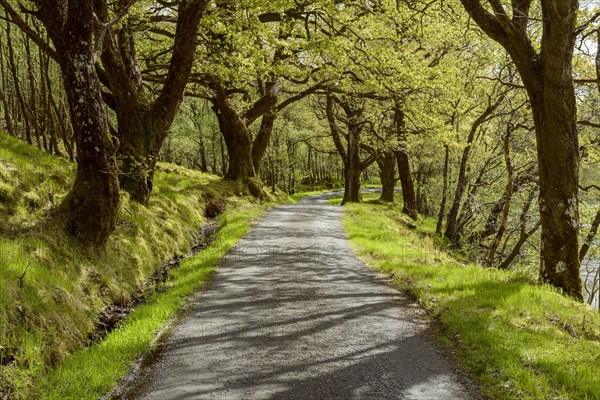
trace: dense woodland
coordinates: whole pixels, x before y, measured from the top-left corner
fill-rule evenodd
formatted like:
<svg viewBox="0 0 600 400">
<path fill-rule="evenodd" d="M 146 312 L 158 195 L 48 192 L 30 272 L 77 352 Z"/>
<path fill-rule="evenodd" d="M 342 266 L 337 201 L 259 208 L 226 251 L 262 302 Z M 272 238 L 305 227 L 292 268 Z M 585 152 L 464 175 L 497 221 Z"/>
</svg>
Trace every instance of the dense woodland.
<svg viewBox="0 0 600 400">
<path fill-rule="evenodd" d="M 600 11 L 597 1 L 469 0 L 246 1 L 166 0 L 38 0 L 26 1 L 0 0 L 0 130 L 77 164 L 77 175 L 70 194 L 53 209 L 52 217 L 82 243 L 101 249 L 115 228 L 122 195 L 146 205 L 151 197 L 157 161 L 171 162 L 240 182 L 251 195 L 262 198 L 268 190 L 296 191 L 344 186 L 344 203 L 361 201 L 361 184 L 381 183 L 381 202 L 403 201 L 403 212 L 412 218 L 434 218 L 438 235 L 462 257 L 490 268 L 522 270 L 578 299 L 597 305 L 600 285 L 598 240 L 600 180 Z"/>
</svg>

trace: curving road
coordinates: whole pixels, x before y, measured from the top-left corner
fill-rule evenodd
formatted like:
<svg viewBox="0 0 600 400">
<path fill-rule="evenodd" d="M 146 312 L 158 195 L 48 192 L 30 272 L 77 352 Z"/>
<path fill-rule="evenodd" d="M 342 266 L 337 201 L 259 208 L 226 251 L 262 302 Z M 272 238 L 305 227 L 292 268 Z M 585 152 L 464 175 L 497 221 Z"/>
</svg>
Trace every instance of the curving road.
<svg viewBox="0 0 600 400">
<path fill-rule="evenodd" d="M 156 360 L 144 368 L 122 398 L 153 399 L 468 399 L 476 397 L 469 383 L 457 374 L 424 333 L 423 311 L 385 283 L 385 279 L 367 268 L 352 252 L 341 224 L 341 208 L 326 204 L 327 195 L 303 199 L 299 204 L 279 206 L 266 216 L 232 250 L 214 277 L 214 282 L 197 300 L 191 311 L 173 331 Z"/>
</svg>

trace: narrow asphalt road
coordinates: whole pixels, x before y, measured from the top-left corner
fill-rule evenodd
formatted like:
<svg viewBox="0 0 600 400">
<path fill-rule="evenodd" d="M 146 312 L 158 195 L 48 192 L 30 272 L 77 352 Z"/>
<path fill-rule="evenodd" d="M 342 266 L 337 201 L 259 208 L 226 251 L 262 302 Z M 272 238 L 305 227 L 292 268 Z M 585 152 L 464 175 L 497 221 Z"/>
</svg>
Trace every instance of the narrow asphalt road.
<svg viewBox="0 0 600 400">
<path fill-rule="evenodd" d="M 122 398 L 157 399 L 469 399 L 474 397 L 466 380 L 458 375 L 426 336 L 422 310 L 388 285 L 383 278 L 367 268 L 352 252 L 341 224 L 341 208 L 326 204 L 326 195 L 304 199 L 298 204 L 277 207 L 267 215 L 232 250 L 214 277 L 214 282 L 197 300 L 191 311 L 173 331 L 156 360 L 144 368 L 134 384 Z"/>
</svg>

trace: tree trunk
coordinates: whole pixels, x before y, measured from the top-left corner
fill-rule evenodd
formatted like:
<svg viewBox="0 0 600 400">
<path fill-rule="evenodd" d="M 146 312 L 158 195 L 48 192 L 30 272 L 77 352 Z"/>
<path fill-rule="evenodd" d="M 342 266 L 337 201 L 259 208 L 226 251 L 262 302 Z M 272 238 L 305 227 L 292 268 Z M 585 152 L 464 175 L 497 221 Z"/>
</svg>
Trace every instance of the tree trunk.
<svg viewBox="0 0 600 400">
<path fill-rule="evenodd" d="M 541 253 L 540 280 L 551 284 L 578 300 L 583 300 L 579 253 L 579 196 L 578 192 L 579 174 L 579 150 L 576 126 L 576 103 L 573 79 L 572 63 L 578 12 L 578 0 L 555 1 L 543 0 L 541 4 L 543 29 L 540 50 L 534 48 L 528 34 L 528 20 L 531 2 L 513 2 L 512 14 L 519 18 L 508 19 L 502 5 L 498 3 L 493 15 L 486 10 L 478 0 L 461 0 L 470 15 L 487 34 L 502 45 L 511 56 L 518 69 L 528 94 L 535 122 L 540 183 Z"/>
<path fill-rule="evenodd" d="M 541 247 L 541 257 L 540 278 L 542 282 L 550 283 L 579 300 L 583 299 L 580 272 L 579 245 L 579 148 L 576 124 L 576 105 L 571 62 L 574 44 L 573 31 L 576 16 L 572 15 L 555 19 L 552 29 L 545 20 L 545 36 L 543 52 L 547 55 L 542 69 L 543 81 L 527 85 L 537 133 L 537 146 L 540 180 L 540 187 Z M 547 14 L 546 19 L 552 17 Z"/>
<path fill-rule="evenodd" d="M 561 96 L 550 95 L 550 90 L 546 88 L 547 100 L 541 104 L 532 102 L 534 115 L 538 128 L 538 154 L 540 173 L 540 212 L 542 232 L 540 277 L 542 281 L 551 283 L 578 299 L 582 300 L 582 285 L 580 277 L 579 241 L 578 178 L 578 140 L 576 131 L 574 95 L 569 103 Z M 568 88 L 558 85 L 553 90 L 555 94 L 569 92 Z M 550 87 L 551 82 L 545 84 Z"/>
<path fill-rule="evenodd" d="M 253 143 L 252 150 L 253 165 L 257 175 L 260 173 L 260 169 L 264 155 L 269 144 L 275 121 L 277 117 L 277 111 L 271 110 L 263 115 L 260 128 Z"/>
<path fill-rule="evenodd" d="M 225 179 L 229 180 L 247 182 L 250 178 L 254 178 L 256 175 L 252 161 L 252 147 L 251 143 L 246 136 L 237 134 L 233 131 L 224 131 L 224 136 L 228 154 L 229 156 L 229 165 Z"/>
<path fill-rule="evenodd" d="M 410 164 L 408 156 L 404 151 L 396 151 L 395 154 L 397 160 L 403 198 L 403 213 L 416 220 L 417 218 L 417 205 L 412 175 L 410 169 Z"/>
<path fill-rule="evenodd" d="M 49 134 L 49 145 L 50 153 L 61 157 L 63 156 L 58 144 L 58 138 L 57 125 L 53 116 L 52 107 L 52 88 L 49 77 L 50 60 L 49 56 L 44 53 L 42 49 L 38 49 L 38 57 L 40 65 L 40 88 L 41 92 L 40 96 L 43 107 L 42 120 L 43 130 Z"/>
<path fill-rule="evenodd" d="M 331 96 L 327 96 L 326 113 L 335 147 L 344 162 L 344 168 L 343 173 L 345 184 L 344 196 L 342 201 L 342 205 L 350 202 L 362 202 L 362 196 L 360 191 L 361 181 L 361 175 L 363 171 L 376 161 L 379 156 L 375 150 L 366 160 L 361 161 L 360 155 L 361 145 L 360 139 L 362 131 L 362 122 L 360 121 L 363 110 L 351 101 L 341 101 Z M 344 111 L 347 128 L 347 133 L 343 135 L 337 124 L 334 109 L 335 101 L 339 104 Z M 346 138 L 347 145 L 345 148 L 342 142 L 342 136 Z"/>
<path fill-rule="evenodd" d="M 85 244 L 103 246 L 116 225 L 119 209 L 119 186 L 116 172 L 115 157 L 115 147 L 108 132 L 107 119 L 101 94 L 99 78 L 96 73 L 93 52 L 92 28 L 93 30 L 93 1 L 79 1 L 76 7 L 66 0 L 47 4 L 42 9 L 40 15 L 57 50 L 77 145 L 77 159 L 78 167 L 73 187 L 60 206 L 68 232 Z"/>
<path fill-rule="evenodd" d="M 37 147 L 42 148 L 46 151 L 48 151 L 47 142 L 45 137 L 40 130 L 39 118 L 36 97 L 37 97 L 35 84 L 36 80 L 34 68 L 32 60 L 31 45 L 26 35 L 24 35 L 25 53 L 27 64 L 27 68 L 29 84 L 29 98 L 26 105 L 29 111 L 29 117 L 33 133 L 36 139 Z"/>
<path fill-rule="evenodd" d="M 223 140 L 222 134 L 219 138 L 221 161 L 221 176 L 223 176 L 224 177 L 227 173 L 228 167 L 226 151 L 226 147 L 224 139 Z"/>
<path fill-rule="evenodd" d="M 222 134 L 227 148 L 229 164 L 225 179 L 228 180 L 247 182 L 252 178 L 256 178 L 252 155 L 252 143 L 250 133 L 246 125 L 224 96 L 217 96 L 218 98 L 213 108 L 218 120 L 220 130 Z"/>
<path fill-rule="evenodd" d="M 343 205 L 349 203 L 358 203 L 362 202 L 362 196 L 360 191 L 361 185 L 361 170 L 354 165 L 347 163 L 345 169 L 345 187 L 344 196 L 341 204 Z"/>
<path fill-rule="evenodd" d="M 7 132 L 10 136 L 16 137 L 16 134 L 12 117 L 10 110 L 9 102 L 8 102 L 5 94 L 4 93 L 0 87 L 0 101 L 2 104 L 4 110 L 5 124 L 6 122 Z"/>
<path fill-rule="evenodd" d="M 160 150 L 167 136 L 167 132 L 162 125 L 153 115 L 146 113 L 131 114 L 123 113 L 119 119 L 119 134 L 120 144 L 118 152 L 119 168 L 119 177 L 121 188 L 130 194 L 131 199 L 143 205 L 147 205 L 153 188 L 153 177 Z M 130 115 L 129 120 L 126 119 L 126 115 Z"/>
<path fill-rule="evenodd" d="M 390 152 L 386 152 L 377 160 L 380 170 L 380 177 L 382 189 L 380 200 L 386 202 L 393 202 L 394 200 L 395 177 L 396 163 L 396 158 L 394 154 Z"/>
<path fill-rule="evenodd" d="M 394 126 L 399 142 L 399 148 L 394 151 L 396 158 L 402 190 L 403 200 L 403 213 L 416 220 L 417 218 L 417 203 L 411 171 L 409 158 L 404 147 L 406 143 L 406 129 L 405 116 L 400 101 L 395 100 L 394 115 Z"/>
<path fill-rule="evenodd" d="M 75 162 L 75 149 L 74 136 L 72 133 L 72 125 L 59 116 L 65 114 L 60 111 L 64 109 L 63 104 L 62 95 L 60 99 L 60 104 L 56 104 L 56 102 L 52 94 L 52 90 L 49 91 L 51 104 L 55 114 L 57 116 L 58 124 L 60 128 L 60 132 L 61 138 L 67 152 L 70 161 Z M 50 82 L 47 86 L 51 87 Z"/>
<path fill-rule="evenodd" d="M 360 158 L 360 139 L 361 127 L 349 122 L 348 127 L 348 140 L 345 164 L 345 193 L 341 204 L 343 205 L 350 202 L 362 202 L 361 190 L 361 174 L 363 170 Z"/>
<path fill-rule="evenodd" d="M 200 168 L 203 173 L 208 173 L 208 166 L 204 138 L 201 131 L 200 130 L 198 145 L 199 144 L 200 167 Z"/>
<path fill-rule="evenodd" d="M 3 77 L 0 81 L 0 103 L 2 103 L 7 132 L 10 136 L 16 137 L 17 133 L 15 131 L 13 119 L 12 114 L 12 109 L 11 105 L 9 101 L 9 95 L 4 91 L 9 87 L 8 82 L 8 74 L 5 65 L 4 45 L 2 40 L 0 38 L 0 77 Z"/>
<path fill-rule="evenodd" d="M 582 262 L 585 258 L 590 246 L 594 239 L 600 226 L 600 210 L 599 208 L 592 223 L 583 245 L 581 247 L 579 257 Z"/>
<path fill-rule="evenodd" d="M 15 97 L 16 97 L 20 110 L 21 110 L 19 119 L 23 121 L 25 126 L 24 137 L 28 144 L 33 144 L 31 134 L 30 120 L 22 91 L 18 69 L 16 64 L 14 48 L 16 47 L 12 44 L 11 24 L 7 23 L 6 27 L 8 55 L 8 61 L 13 79 Z"/>
<path fill-rule="evenodd" d="M 203 108 L 201 111 L 196 102 L 191 102 L 191 108 L 193 119 L 193 123 L 197 131 L 198 142 L 199 150 L 198 148 L 199 163 L 194 163 L 199 165 L 201 171 L 208 174 L 208 169 L 207 154 L 204 133 L 204 126 L 205 122 L 203 118 L 203 112 L 207 109 Z"/>
<path fill-rule="evenodd" d="M 440 205 L 436 227 L 436 234 L 441 235 L 443 226 L 443 218 L 444 220 L 447 198 L 448 183 L 449 165 L 449 146 L 445 144 L 445 154 L 443 176 L 443 180 L 442 199 Z"/>
</svg>

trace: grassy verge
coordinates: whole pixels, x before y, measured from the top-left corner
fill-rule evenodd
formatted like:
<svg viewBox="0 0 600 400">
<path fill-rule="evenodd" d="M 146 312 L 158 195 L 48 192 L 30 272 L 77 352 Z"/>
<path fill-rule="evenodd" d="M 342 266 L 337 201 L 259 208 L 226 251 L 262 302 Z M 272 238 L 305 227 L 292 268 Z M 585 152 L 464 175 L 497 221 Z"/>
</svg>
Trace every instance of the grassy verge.
<svg viewBox="0 0 600 400">
<path fill-rule="evenodd" d="M 344 224 L 355 250 L 366 263 L 390 275 L 396 284 L 414 294 L 438 322 L 440 339 L 455 349 L 458 361 L 482 383 L 484 393 L 491 398 L 510 399 L 600 399 L 600 316 L 588 306 L 563 297 L 550 287 L 531 284 L 526 276 L 516 271 L 501 271 L 483 268 L 477 265 L 463 265 L 445 253 L 437 250 L 433 239 L 419 235 L 407 228 L 397 206 L 370 204 L 352 204 L 344 207 Z"/>
<path fill-rule="evenodd" d="M 67 161 L 53 156 L 0 133 L 0 399 L 26 399 L 52 396 L 65 398 L 73 387 L 81 383 L 69 371 L 75 371 L 89 378 L 90 394 L 105 388 L 126 368 L 127 360 L 139 353 L 156 331 L 156 327 L 168 319 L 182 297 L 192 289 L 191 282 L 178 282 L 187 276 L 199 286 L 208 273 L 209 265 L 190 261 L 176 273 L 173 284 L 176 293 L 158 300 L 156 311 L 135 311 L 128 323 L 140 329 L 139 333 L 115 334 L 99 346 L 90 346 L 89 336 L 94 330 L 94 323 L 103 307 L 109 304 L 128 304 L 141 286 L 162 263 L 176 255 L 187 254 L 191 242 L 206 219 L 203 212 L 209 199 L 224 199 L 230 210 L 246 210 L 228 214 L 228 223 L 224 230 L 236 238 L 237 232 L 227 231 L 251 216 L 261 207 L 253 200 L 243 196 L 241 187 L 221 181 L 219 177 L 185 169 L 172 165 L 162 164 L 156 174 L 154 192 L 148 207 L 140 206 L 123 194 L 119 223 L 109 242 L 105 254 L 91 253 L 64 235 L 60 229 L 49 222 L 48 215 L 67 193 L 74 178 L 75 166 Z M 106 360 L 102 367 L 91 367 L 91 359 L 83 356 L 93 350 L 98 357 Z M 109 365 L 117 372 L 105 376 L 98 371 Z M 97 374 L 84 375 L 87 366 Z M 229 218 L 240 218 L 238 223 Z"/>
<path fill-rule="evenodd" d="M 69 357 L 48 375 L 42 386 L 43 390 L 39 397 L 46 399 L 96 399 L 111 390 L 115 385 L 127 372 L 138 357 L 147 350 L 159 330 L 163 328 L 185 304 L 185 299 L 207 281 L 222 257 L 249 229 L 251 225 L 266 208 L 255 206 L 246 206 L 227 213 L 222 220 L 222 227 L 213 243 L 198 255 L 183 262 L 179 268 L 174 270 L 166 291 L 153 296 L 149 302 L 135 309 L 119 328 L 109 334 L 107 338 L 100 343 L 79 351 Z"/>
</svg>

